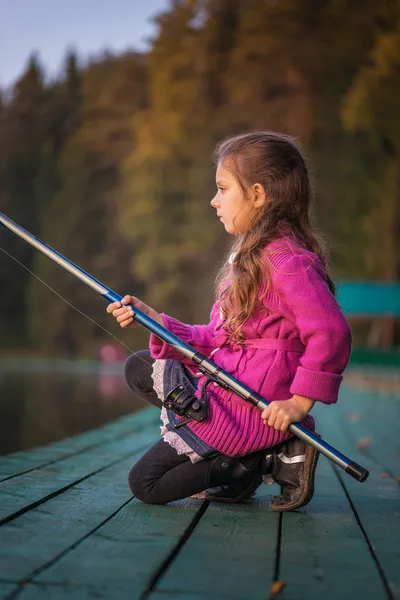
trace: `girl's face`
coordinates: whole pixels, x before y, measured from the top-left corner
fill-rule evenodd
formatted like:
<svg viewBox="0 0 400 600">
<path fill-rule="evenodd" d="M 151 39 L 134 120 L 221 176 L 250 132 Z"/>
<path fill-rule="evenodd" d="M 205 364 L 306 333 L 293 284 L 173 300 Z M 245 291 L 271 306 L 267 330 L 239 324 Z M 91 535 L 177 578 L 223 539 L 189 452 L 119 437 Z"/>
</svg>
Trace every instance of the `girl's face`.
<svg viewBox="0 0 400 600">
<path fill-rule="evenodd" d="M 216 173 L 216 182 L 218 190 L 211 202 L 211 206 L 217 210 L 217 215 L 221 220 L 227 232 L 233 235 L 244 234 L 247 230 L 253 217 L 259 206 L 261 206 L 259 194 L 257 194 L 257 186 L 263 188 L 257 184 L 249 191 L 249 196 L 247 199 L 236 179 L 230 170 L 224 168 L 223 163 L 219 163 Z"/>
</svg>

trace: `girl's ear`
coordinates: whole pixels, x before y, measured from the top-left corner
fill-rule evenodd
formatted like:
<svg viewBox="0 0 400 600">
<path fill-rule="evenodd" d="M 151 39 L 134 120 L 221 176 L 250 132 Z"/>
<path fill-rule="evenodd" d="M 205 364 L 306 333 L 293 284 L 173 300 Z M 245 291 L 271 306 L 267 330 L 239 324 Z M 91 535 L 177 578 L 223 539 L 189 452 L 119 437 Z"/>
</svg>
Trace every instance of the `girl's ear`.
<svg viewBox="0 0 400 600">
<path fill-rule="evenodd" d="M 264 188 L 261 184 L 257 183 L 252 186 L 253 194 L 253 200 L 254 206 L 255 208 L 259 208 L 266 202 L 267 198 L 266 193 Z"/>
</svg>

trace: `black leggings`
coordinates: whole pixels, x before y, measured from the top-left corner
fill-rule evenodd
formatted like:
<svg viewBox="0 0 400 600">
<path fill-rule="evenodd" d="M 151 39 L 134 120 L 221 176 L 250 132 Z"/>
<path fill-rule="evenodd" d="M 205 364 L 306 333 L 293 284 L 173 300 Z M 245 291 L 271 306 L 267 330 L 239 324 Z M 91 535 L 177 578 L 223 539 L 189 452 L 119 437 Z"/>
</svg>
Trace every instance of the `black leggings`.
<svg viewBox="0 0 400 600">
<path fill-rule="evenodd" d="M 133 467 L 129 474 L 129 485 L 134 495 L 140 500 L 149 504 L 162 504 L 187 497 L 202 491 L 211 485 L 222 485 L 230 482 L 228 473 L 222 473 L 218 476 L 218 465 L 223 459 L 223 455 L 201 460 L 196 463 L 192 463 L 187 455 L 179 455 L 165 440 L 161 439 L 153 445 Z M 153 388 L 153 381 L 151 375 L 154 361 L 148 350 L 142 350 L 128 358 L 125 364 L 125 377 L 128 385 L 134 392 L 154 405 L 161 408 L 161 402 Z M 217 472 L 217 481 L 214 474 L 212 483 L 210 479 L 210 471 Z"/>
</svg>

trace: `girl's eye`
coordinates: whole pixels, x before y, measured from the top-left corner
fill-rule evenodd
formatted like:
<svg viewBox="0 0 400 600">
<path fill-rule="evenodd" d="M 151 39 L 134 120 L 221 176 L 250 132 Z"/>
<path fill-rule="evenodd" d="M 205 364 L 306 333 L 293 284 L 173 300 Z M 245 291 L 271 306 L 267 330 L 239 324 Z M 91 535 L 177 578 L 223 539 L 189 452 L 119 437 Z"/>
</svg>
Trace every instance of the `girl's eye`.
<svg viewBox="0 0 400 600">
<path fill-rule="evenodd" d="M 218 190 L 220 190 L 222 192 L 227 188 L 221 187 L 219 185 Z"/>
</svg>

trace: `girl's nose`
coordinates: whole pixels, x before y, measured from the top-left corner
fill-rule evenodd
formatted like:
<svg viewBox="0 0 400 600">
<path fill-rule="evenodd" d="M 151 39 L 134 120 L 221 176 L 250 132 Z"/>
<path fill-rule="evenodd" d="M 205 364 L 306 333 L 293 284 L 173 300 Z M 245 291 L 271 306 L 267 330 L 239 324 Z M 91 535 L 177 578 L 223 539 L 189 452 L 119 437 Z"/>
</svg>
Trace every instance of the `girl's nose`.
<svg viewBox="0 0 400 600">
<path fill-rule="evenodd" d="M 217 196 L 214 196 L 210 203 L 213 208 L 217 208 L 216 199 Z"/>
</svg>

